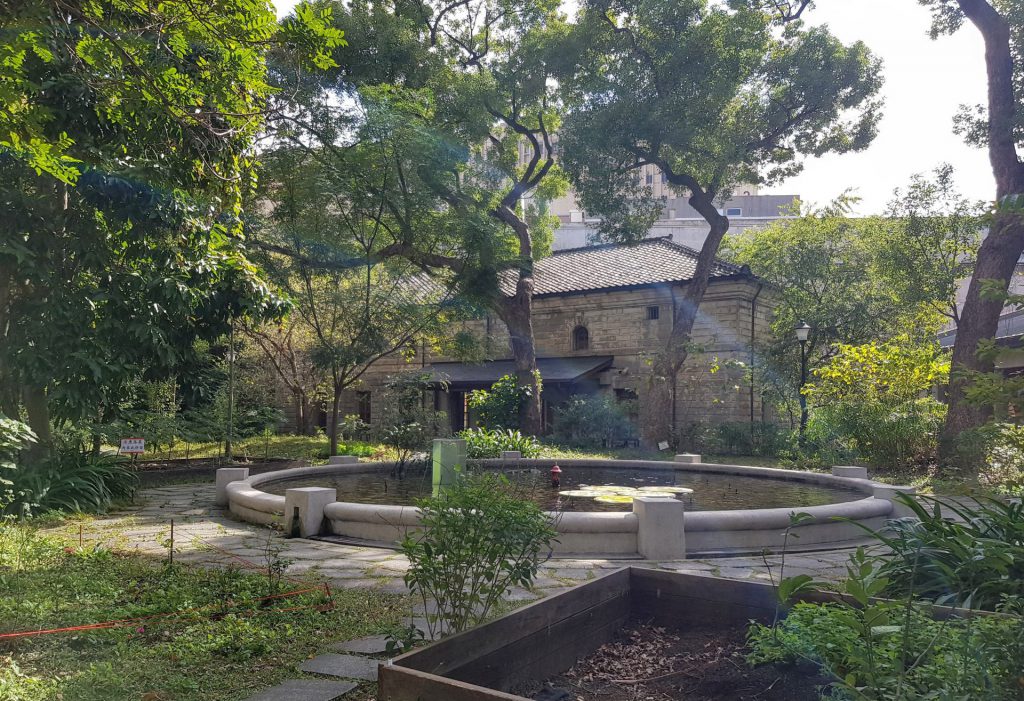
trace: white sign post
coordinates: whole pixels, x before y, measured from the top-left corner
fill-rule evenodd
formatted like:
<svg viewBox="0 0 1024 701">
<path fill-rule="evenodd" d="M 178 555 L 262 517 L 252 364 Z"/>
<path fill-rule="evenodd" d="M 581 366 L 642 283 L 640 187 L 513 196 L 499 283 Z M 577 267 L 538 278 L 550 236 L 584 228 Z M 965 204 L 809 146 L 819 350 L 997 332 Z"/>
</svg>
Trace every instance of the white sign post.
<svg viewBox="0 0 1024 701">
<path fill-rule="evenodd" d="M 125 454 L 137 455 L 145 453 L 145 438 L 122 438 L 120 441 L 120 453 Z"/>
</svg>

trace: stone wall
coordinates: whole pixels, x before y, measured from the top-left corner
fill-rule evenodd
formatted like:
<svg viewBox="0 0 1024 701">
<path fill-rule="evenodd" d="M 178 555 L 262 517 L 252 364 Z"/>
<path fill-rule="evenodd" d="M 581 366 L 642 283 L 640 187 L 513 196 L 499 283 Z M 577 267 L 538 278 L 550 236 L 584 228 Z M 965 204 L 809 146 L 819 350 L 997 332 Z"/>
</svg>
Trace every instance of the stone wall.
<svg viewBox="0 0 1024 701">
<path fill-rule="evenodd" d="M 655 287 L 536 298 L 534 309 L 534 327 L 539 357 L 614 356 L 612 368 L 601 375 L 601 391 L 633 390 L 642 403 L 653 358 L 670 336 L 674 299 L 682 298 L 682 285 Z M 757 297 L 752 327 L 757 343 L 767 339 L 777 292 L 753 279 L 712 281 L 699 312 L 692 339 L 701 351 L 692 353 L 679 375 L 676 388 L 675 425 L 681 429 L 692 423 L 714 423 L 751 420 L 751 388 L 741 368 L 730 367 L 730 361 L 750 363 L 751 303 Z M 454 359 L 434 354 L 420 344 L 414 354 L 390 356 L 379 361 L 346 396 L 342 414 L 357 413 L 356 391 L 371 391 L 372 417 L 380 417 L 383 381 L 388 375 Z M 482 339 L 489 336 L 491 348 L 498 349 L 498 357 L 508 358 L 508 330 L 495 316 L 458 324 L 458 329 L 472 332 Z M 587 350 L 573 350 L 573 329 L 585 325 L 590 338 Z M 760 398 L 755 390 L 753 397 L 753 419 L 760 422 L 762 415 Z M 650 319 L 649 307 L 658 307 L 657 319 Z"/>
</svg>

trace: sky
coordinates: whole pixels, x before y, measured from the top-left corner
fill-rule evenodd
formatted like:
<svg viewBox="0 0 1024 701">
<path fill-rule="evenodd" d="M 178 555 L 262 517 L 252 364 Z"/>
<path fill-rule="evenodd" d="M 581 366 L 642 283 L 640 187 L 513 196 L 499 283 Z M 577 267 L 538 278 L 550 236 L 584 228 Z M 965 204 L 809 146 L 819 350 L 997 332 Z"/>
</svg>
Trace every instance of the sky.
<svg viewBox="0 0 1024 701">
<path fill-rule="evenodd" d="M 826 204 L 849 187 L 862 199 L 855 211 L 860 214 L 882 213 L 895 188 L 904 187 L 914 173 L 928 173 L 945 161 L 955 166 L 957 184 L 962 193 L 971 199 L 988 200 L 994 198 L 994 182 L 985 150 L 968 146 L 952 131 L 953 117 L 960 105 L 984 103 L 986 88 L 982 39 L 970 24 L 953 36 L 944 36 L 934 41 L 929 38 L 930 12 L 913 0 L 817 0 L 817 5 L 804 16 L 810 24 L 827 24 L 843 42 L 862 40 L 883 60 L 885 82 L 882 93 L 885 103 L 877 135 L 871 146 L 863 152 L 807 160 L 804 172 L 782 183 L 762 189 L 763 194 L 798 194 L 805 203 Z M 273 0 L 280 15 L 288 13 L 298 0 Z"/>
</svg>

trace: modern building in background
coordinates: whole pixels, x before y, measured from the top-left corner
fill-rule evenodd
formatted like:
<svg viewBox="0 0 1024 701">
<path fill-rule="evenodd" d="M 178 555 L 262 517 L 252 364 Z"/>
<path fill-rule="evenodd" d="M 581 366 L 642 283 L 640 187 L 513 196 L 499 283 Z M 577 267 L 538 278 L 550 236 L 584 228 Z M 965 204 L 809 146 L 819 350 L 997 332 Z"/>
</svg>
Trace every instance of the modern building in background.
<svg viewBox="0 0 1024 701">
<path fill-rule="evenodd" d="M 697 250 L 701 248 L 709 230 L 707 222 L 688 202 L 688 194 L 678 193 L 667 183 L 663 173 L 654 166 L 648 165 L 638 172 L 641 184 L 651 188 L 653 195 L 663 201 L 663 213 L 648 233 L 648 238 L 668 238 L 674 242 Z M 719 204 L 719 211 L 730 219 L 730 233 L 735 234 L 750 228 L 761 228 L 775 221 L 792 216 L 793 207 L 799 198 L 795 195 L 764 195 L 753 185 L 741 185 L 734 189 L 732 197 Z M 553 249 L 558 250 L 578 248 L 602 243 L 597 236 L 598 219 L 587 214 L 577 203 L 575 193 L 571 191 L 548 204 L 549 211 L 557 216 L 561 223 L 554 236 Z"/>
</svg>

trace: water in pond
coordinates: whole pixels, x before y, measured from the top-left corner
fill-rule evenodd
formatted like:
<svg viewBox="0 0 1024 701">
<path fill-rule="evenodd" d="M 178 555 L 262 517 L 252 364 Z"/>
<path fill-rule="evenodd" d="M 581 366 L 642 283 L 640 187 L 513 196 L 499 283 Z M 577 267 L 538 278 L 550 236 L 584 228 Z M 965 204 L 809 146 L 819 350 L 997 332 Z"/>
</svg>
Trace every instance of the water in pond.
<svg viewBox="0 0 1024 701">
<path fill-rule="evenodd" d="M 546 469 L 507 471 L 509 479 L 524 495 L 548 510 L 571 511 L 630 511 L 632 502 L 602 503 L 593 498 L 560 496 L 557 492 L 578 489 L 584 486 L 614 485 L 626 487 L 671 486 L 693 489 L 693 494 L 677 494 L 676 497 L 686 502 L 688 510 L 725 510 L 788 507 L 805 507 L 860 499 L 865 496 L 859 491 L 800 482 L 760 477 L 668 470 L 612 468 L 565 467 L 562 472 L 560 490 L 552 489 Z M 339 501 L 381 504 L 409 505 L 430 494 L 430 476 L 411 475 L 402 480 L 394 479 L 388 471 L 311 476 L 262 484 L 258 489 L 281 496 L 287 488 L 318 486 L 336 488 Z"/>
</svg>

